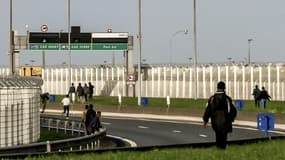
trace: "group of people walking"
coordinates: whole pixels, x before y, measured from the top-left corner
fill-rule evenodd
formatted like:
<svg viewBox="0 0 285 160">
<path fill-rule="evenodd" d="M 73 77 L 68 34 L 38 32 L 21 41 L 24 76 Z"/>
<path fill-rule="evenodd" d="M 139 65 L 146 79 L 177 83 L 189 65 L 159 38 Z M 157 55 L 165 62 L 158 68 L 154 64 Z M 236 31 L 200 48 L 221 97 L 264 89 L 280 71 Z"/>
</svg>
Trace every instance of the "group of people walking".
<svg viewBox="0 0 285 160">
<path fill-rule="evenodd" d="M 76 99 L 76 96 L 78 101 L 78 102 L 83 103 L 89 101 L 87 100 L 92 100 L 93 95 L 94 91 L 93 92 L 94 88 L 94 87 L 91 83 L 90 81 L 87 86 L 86 82 L 83 87 L 81 83 L 78 84 L 77 88 L 75 88 L 74 83 L 72 83 L 69 89 L 68 94 L 70 95 L 71 99 L 71 103 L 75 103 Z"/>
<path fill-rule="evenodd" d="M 262 87 L 262 90 L 259 89 L 258 84 L 257 86 L 256 84 L 255 89 L 253 89 L 253 91 L 252 95 L 254 96 L 255 105 L 258 109 L 259 108 L 261 103 L 261 107 L 264 109 L 266 109 L 266 104 L 268 100 L 269 102 L 271 97 L 265 89 L 265 87 Z"/>
<path fill-rule="evenodd" d="M 86 130 L 87 135 L 91 135 L 89 134 L 95 133 L 95 131 L 99 131 L 100 128 L 102 128 L 101 122 L 100 117 L 101 119 L 101 112 L 99 111 L 96 112 L 92 104 L 88 104 L 90 105 L 85 105 L 85 110 L 83 112 L 82 117 L 82 121 L 84 122 Z"/>
</svg>

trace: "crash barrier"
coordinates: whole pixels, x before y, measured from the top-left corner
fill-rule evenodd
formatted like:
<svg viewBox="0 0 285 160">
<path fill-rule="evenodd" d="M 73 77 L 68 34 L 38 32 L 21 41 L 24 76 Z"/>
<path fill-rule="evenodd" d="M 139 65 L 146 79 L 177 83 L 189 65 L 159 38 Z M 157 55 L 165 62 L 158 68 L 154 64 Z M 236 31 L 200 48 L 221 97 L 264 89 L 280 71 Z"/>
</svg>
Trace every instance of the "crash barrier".
<svg viewBox="0 0 285 160">
<path fill-rule="evenodd" d="M 85 128 L 81 121 L 73 119 L 71 120 L 63 118 L 51 117 L 46 115 L 41 117 L 41 127 L 46 128 L 49 130 L 54 130 L 57 132 L 63 132 L 66 134 L 70 134 L 75 135 L 76 132 L 79 137 L 53 141 L 49 141 L 32 144 L 17 146 L 10 147 L 0 148 L 0 157 L 7 156 L 27 154 L 37 154 L 68 151 L 94 150 L 100 148 L 100 139 L 106 136 L 106 129 L 102 129 L 94 134 L 89 135 L 85 135 Z"/>
</svg>

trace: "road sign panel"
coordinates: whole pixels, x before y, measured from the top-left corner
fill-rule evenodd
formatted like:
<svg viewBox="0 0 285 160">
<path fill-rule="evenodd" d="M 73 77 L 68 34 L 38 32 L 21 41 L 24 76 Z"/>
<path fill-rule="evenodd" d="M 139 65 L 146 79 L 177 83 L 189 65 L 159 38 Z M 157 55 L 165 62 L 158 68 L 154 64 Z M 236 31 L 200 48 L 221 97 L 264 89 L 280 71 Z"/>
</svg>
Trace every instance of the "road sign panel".
<svg viewBox="0 0 285 160">
<path fill-rule="evenodd" d="M 128 48 L 128 44 L 126 43 L 93 43 L 95 44 L 87 43 L 71 43 L 70 45 L 70 49 L 73 50 L 127 50 Z M 68 44 L 66 43 L 29 43 L 29 46 L 30 50 L 68 50 Z"/>
</svg>

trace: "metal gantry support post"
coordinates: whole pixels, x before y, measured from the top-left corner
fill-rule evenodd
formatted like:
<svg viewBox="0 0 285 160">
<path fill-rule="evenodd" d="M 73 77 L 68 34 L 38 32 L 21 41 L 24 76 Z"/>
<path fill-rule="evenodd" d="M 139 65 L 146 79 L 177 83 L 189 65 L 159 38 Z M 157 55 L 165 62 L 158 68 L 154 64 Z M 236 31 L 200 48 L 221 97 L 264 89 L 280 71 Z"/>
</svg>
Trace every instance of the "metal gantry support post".
<svg viewBox="0 0 285 160">
<path fill-rule="evenodd" d="M 138 16 L 138 105 L 141 106 L 141 40 L 142 36 L 141 29 L 141 0 L 138 0 L 138 13 L 139 11 Z"/>
</svg>

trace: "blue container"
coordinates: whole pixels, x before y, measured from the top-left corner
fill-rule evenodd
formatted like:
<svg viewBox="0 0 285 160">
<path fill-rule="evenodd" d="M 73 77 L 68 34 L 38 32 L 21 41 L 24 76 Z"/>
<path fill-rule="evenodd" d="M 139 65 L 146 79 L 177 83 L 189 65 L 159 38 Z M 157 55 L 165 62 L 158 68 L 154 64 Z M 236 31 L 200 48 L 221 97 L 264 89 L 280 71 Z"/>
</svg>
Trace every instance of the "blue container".
<svg viewBox="0 0 285 160">
<path fill-rule="evenodd" d="M 50 95 L 50 102 L 53 103 L 55 102 L 56 96 L 54 95 Z"/>
<path fill-rule="evenodd" d="M 257 128 L 260 130 L 264 131 L 273 130 L 274 128 L 274 121 L 275 123 L 274 115 L 272 114 L 258 114 L 257 121 Z"/>
<path fill-rule="evenodd" d="M 144 96 L 141 100 L 141 104 L 144 106 L 147 106 L 149 102 L 149 99 L 145 97 Z"/>
<path fill-rule="evenodd" d="M 235 104 L 235 105 L 238 110 L 242 110 L 244 106 L 244 101 L 240 100 L 237 100 Z"/>
</svg>

